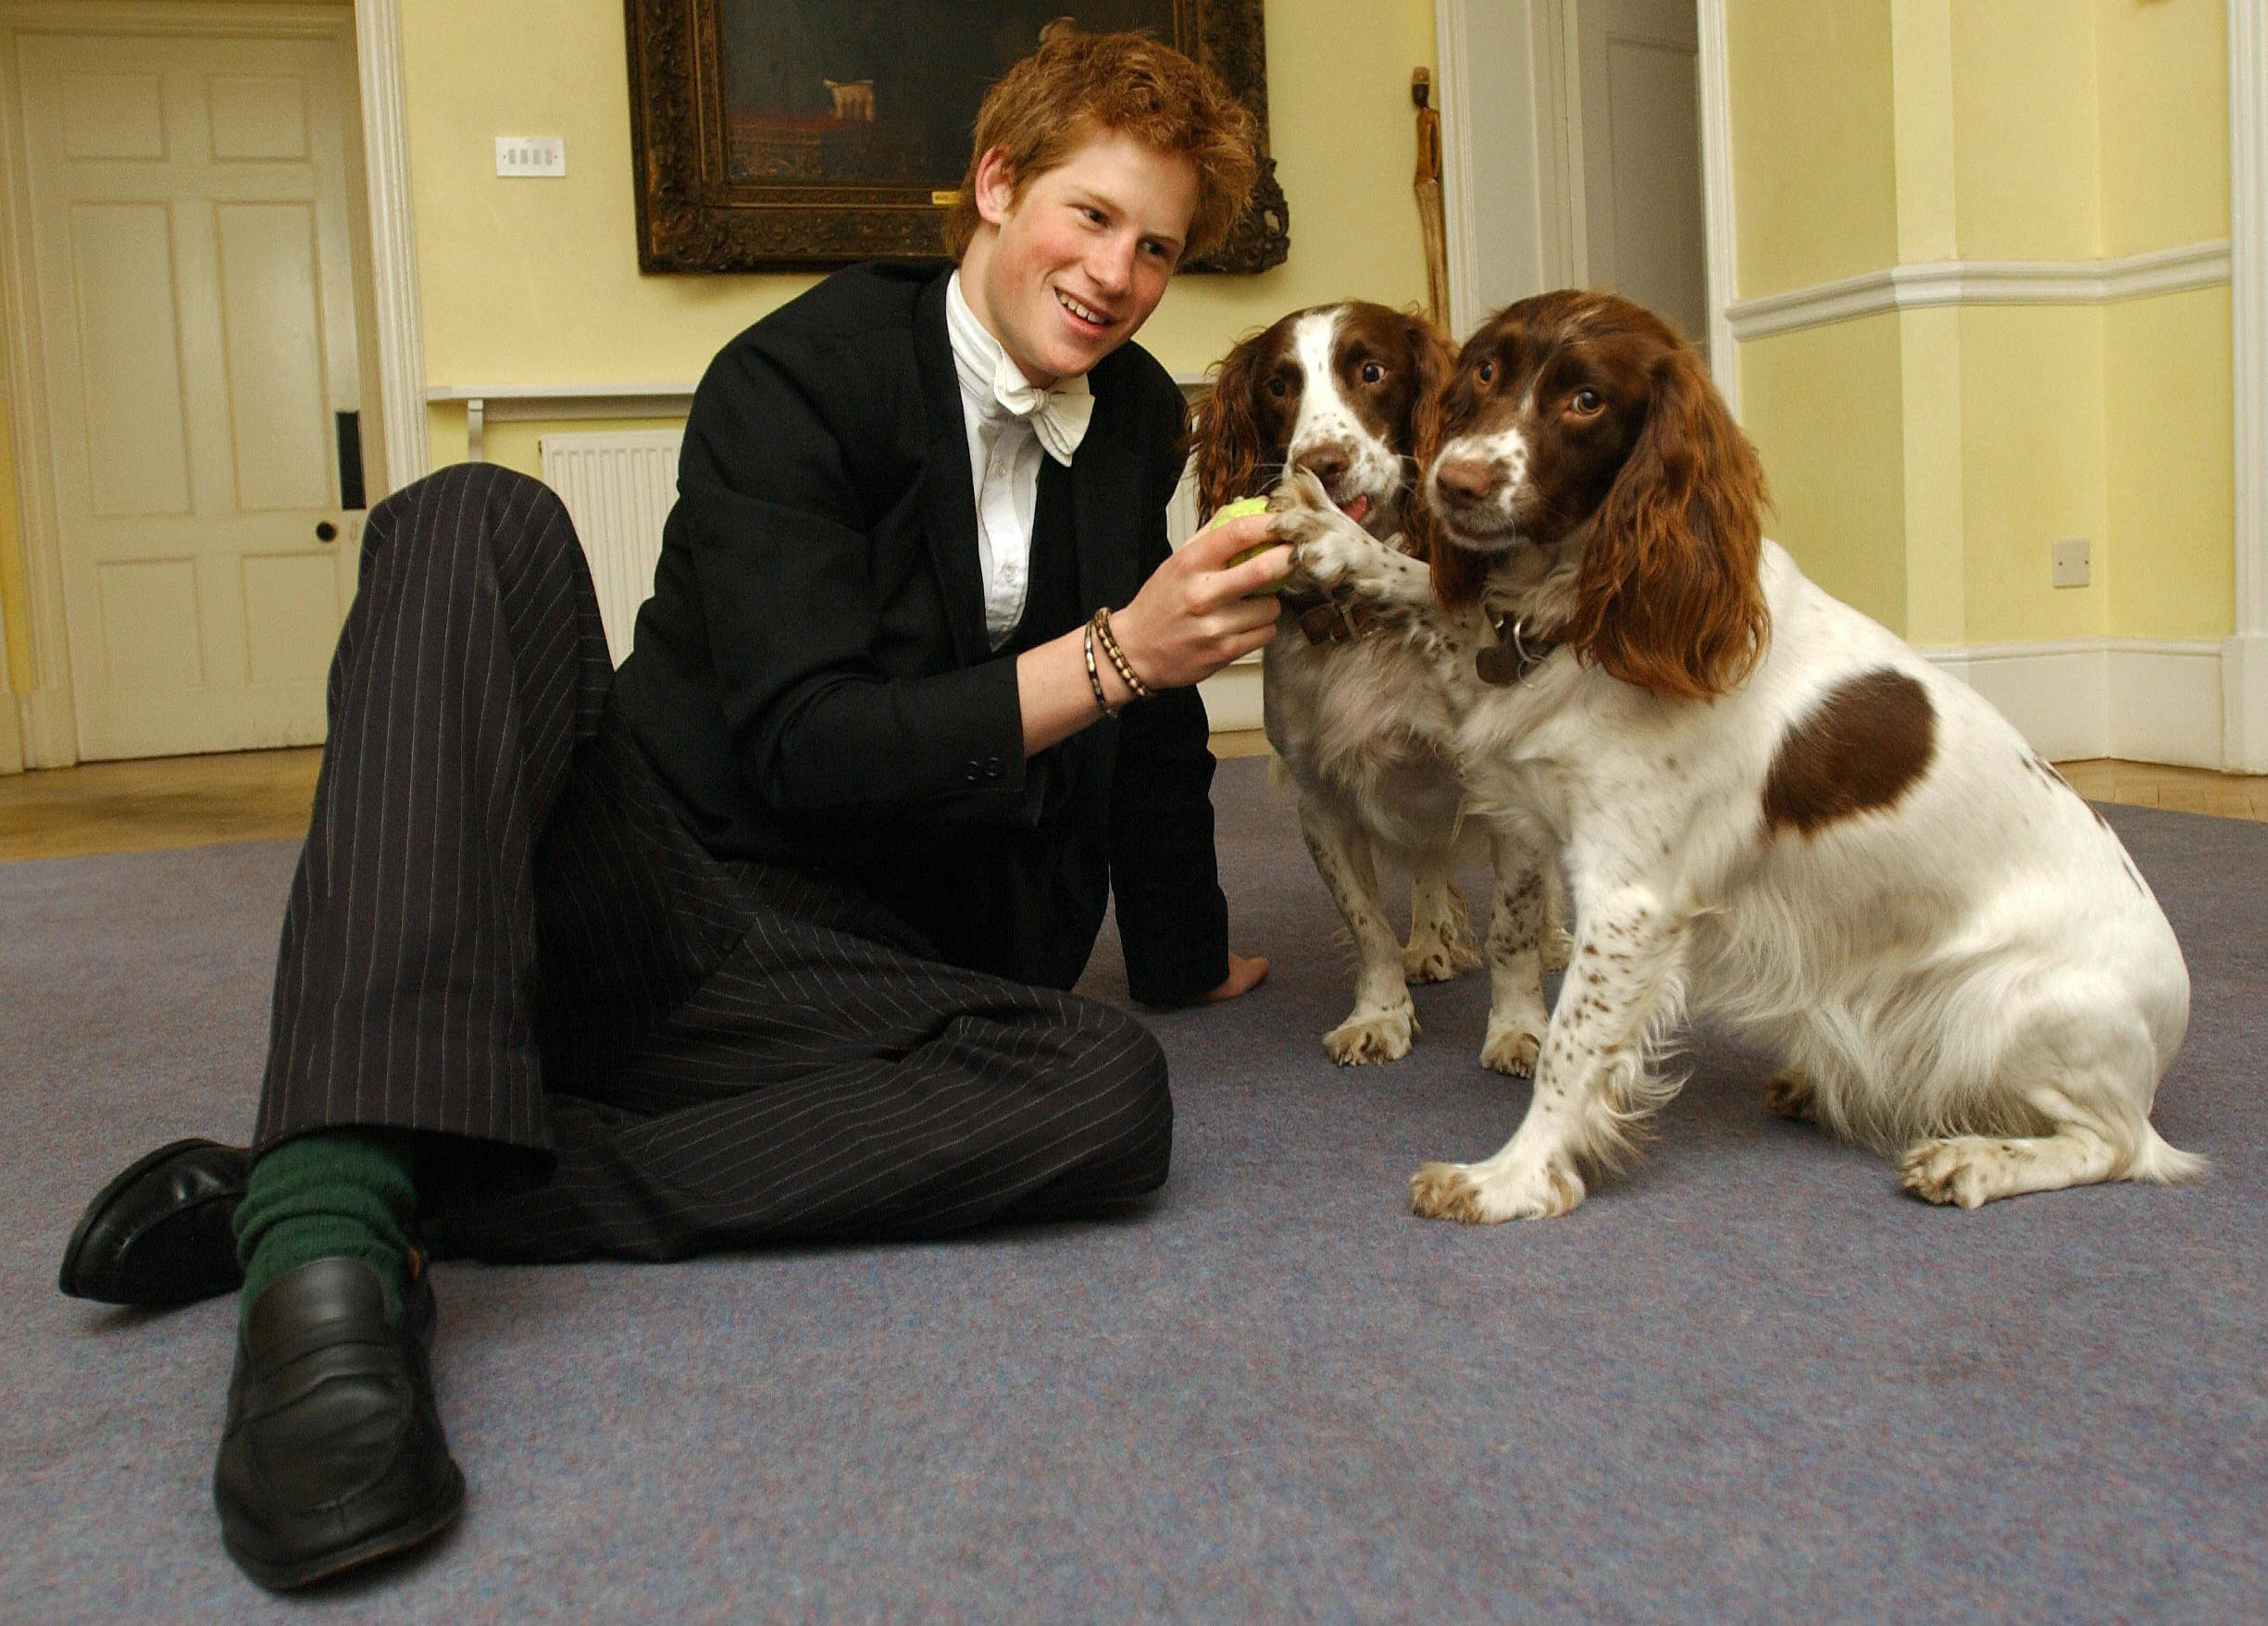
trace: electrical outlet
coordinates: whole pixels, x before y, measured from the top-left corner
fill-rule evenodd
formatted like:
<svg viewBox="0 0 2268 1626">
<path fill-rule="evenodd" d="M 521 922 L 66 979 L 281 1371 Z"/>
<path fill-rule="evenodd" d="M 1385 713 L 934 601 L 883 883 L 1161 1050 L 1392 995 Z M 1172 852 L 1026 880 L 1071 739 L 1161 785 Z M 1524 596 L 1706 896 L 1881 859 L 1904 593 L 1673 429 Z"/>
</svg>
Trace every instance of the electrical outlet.
<svg viewBox="0 0 2268 1626">
<path fill-rule="evenodd" d="M 2050 556 L 2051 585 L 2055 588 L 2087 587 L 2090 579 L 2090 546 L 2087 538 L 2059 539 L 2051 542 Z"/>
<path fill-rule="evenodd" d="M 496 174 L 500 177 L 564 177 L 566 173 L 563 137 L 498 136 L 495 140 Z"/>
</svg>

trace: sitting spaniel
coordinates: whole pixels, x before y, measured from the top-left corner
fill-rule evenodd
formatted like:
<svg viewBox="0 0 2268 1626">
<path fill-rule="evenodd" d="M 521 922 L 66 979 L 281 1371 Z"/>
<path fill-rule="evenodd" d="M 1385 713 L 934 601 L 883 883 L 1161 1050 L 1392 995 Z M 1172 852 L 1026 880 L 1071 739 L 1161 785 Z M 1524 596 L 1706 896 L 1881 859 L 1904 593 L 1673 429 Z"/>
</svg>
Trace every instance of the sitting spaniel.
<svg viewBox="0 0 2268 1626">
<path fill-rule="evenodd" d="M 1361 614 L 1348 614 L 1318 594 L 1287 593 L 1279 629 L 1263 654 L 1265 729 L 1295 788 L 1303 839 L 1348 928 L 1358 962 L 1352 1010 L 1323 1040 L 1327 1053 L 1343 1065 L 1391 1061 L 1406 1055 L 1417 1026 L 1407 982 L 1444 980 L 1479 962 L 1463 903 L 1449 878 L 1461 831 L 1461 793 L 1452 759 L 1452 718 L 1427 660 L 1400 637 L 1372 637 Z M 1308 471 L 1319 500 L 1362 532 L 1399 547 L 1412 521 L 1414 415 L 1444 383 L 1452 349 L 1422 319 L 1367 303 L 1345 303 L 1294 312 L 1231 350 L 1193 422 L 1200 504 L 1206 512 L 1275 484 L 1289 468 Z M 1388 922 L 1381 900 L 1380 868 L 1390 865 L 1412 874 L 1412 927 L 1406 950 Z M 1483 1057 L 1502 1071 L 1527 1071 L 1543 1010 L 1538 996 L 1527 1024 Z M 1499 994 L 1509 1009 L 1538 981 L 1531 963 Z M 1498 945 L 1490 959 L 1509 962 L 1514 948 Z"/>
<path fill-rule="evenodd" d="M 1606 294 L 1559 292 L 1510 306 L 1466 341 L 1440 403 L 1426 490 L 1440 540 L 1431 568 L 1377 545 L 1296 475 L 1274 498 L 1302 577 L 1400 627 L 1451 692 L 1468 797 L 1485 816 L 1562 843 L 1577 921 L 1575 955 L 1545 1031 L 1528 1112 L 1509 1143 L 1483 1162 L 1425 1165 L 1411 1182 L 1417 1213 L 1479 1222 L 1565 1213 L 1677 1086 L 1652 1071 L 1651 1053 L 1688 1009 L 1717 1018 L 1778 1060 L 1772 1109 L 1900 1152 L 1906 1190 L 1967 1208 L 2010 1195 L 2113 1179 L 2178 1182 L 2203 1166 L 2160 1137 L 2147 1115 L 2187 1022 L 2188 980 L 2179 945 L 2147 886 L 2106 823 L 1988 704 L 1879 626 L 1815 588 L 1759 529 L 1762 470 L 1690 348 L 1647 311 Z"/>
</svg>

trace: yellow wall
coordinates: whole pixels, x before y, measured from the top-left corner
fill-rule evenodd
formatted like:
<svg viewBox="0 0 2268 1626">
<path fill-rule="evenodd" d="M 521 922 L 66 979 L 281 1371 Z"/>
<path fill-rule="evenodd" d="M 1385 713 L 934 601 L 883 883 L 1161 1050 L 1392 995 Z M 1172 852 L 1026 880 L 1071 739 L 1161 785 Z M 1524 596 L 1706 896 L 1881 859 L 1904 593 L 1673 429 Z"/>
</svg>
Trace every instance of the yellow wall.
<svg viewBox="0 0 2268 1626">
<path fill-rule="evenodd" d="M 2228 299 L 2226 287 L 2115 301 L 1911 309 L 1744 343 L 1738 362 L 1743 415 L 1781 498 L 1776 533 L 1819 581 L 1925 647 L 2097 637 L 2212 639 L 2233 628 Z M 2212 0 L 1727 0 L 1738 298 L 1943 260 L 2096 263 L 2228 236 L 2225 14 Z M 2048 550 L 2064 536 L 2090 540 L 2093 578 L 2086 589 L 2051 587 Z M 1838 192 L 1822 150 L 1857 175 Z M 1875 148 L 1887 138 L 1888 182 Z"/>
<path fill-rule="evenodd" d="M 1882 0 L 1730 0 L 1726 7 L 1727 58 L 1736 89 L 1730 108 L 1738 287 L 1748 298 L 1875 270 L 1894 259 L 1896 159 L 1888 9 Z"/>
<path fill-rule="evenodd" d="M 692 381 L 726 339 L 814 280 L 808 275 L 642 276 L 636 266 L 624 17 L 617 0 L 404 0 L 409 148 L 430 385 Z M 1412 68 L 1434 64 L 1431 0 L 1270 0 L 1266 7 L 1271 143 L 1290 215 L 1291 254 L 1287 264 L 1256 277 L 1196 274 L 1178 279 L 1140 340 L 1172 371 L 1200 374 L 1241 333 L 1299 305 L 1354 294 L 1397 304 L 1422 302 L 1426 283 L 1411 183 L 1414 135 L 1407 85 Z M 516 133 L 564 135 L 568 172 L 564 180 L 500 180 L 493 173 L 493 136 Z M 485 447 L 492 459 L 534 467 L 536 425 L 492 426 Z M 438 405 L 428 414 L 437 462 L 465 454 L 463 409 Z"/>
</svg>

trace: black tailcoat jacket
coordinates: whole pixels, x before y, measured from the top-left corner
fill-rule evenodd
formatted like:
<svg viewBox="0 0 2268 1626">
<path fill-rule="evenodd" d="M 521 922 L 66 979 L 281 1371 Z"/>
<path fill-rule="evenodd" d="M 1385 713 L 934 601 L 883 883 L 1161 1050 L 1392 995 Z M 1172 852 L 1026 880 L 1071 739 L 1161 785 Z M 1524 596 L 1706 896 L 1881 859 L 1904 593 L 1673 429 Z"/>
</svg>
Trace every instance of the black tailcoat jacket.
<svg viewBox="0 0 2268 1626">
<path fill-rule="evenodd" d="M 1066 988 L 1080 974 L 1113 896 L 1133 996 L 1160 1004 L 1195 997 L 1226 976 L 1226 910 L 1215 870 L 1206 717 L 1194 689 L 1166 690 L 1025 760 L 1015 654 L 1077 627 L 1099 605 L 1123 606 L 1168 552 L 1164 511 L 1181 472 L 1182 394 L 1153 357 L 1128 343 L 1091 370 L 1091 424 L 1068 469 L 1042 458 L 1027 612 L 1002 652 L 987 646 L 972 471 L 945 315 L 946 274 L 927 267 L 866 266 L 838 273 L 734 338 L 708 368 L 692 403 L 655 582 L 617 684 L 617 700 L 662 788 L 713 854 L 829 872 L 865 886 L 941 958 L 1036 984 Z"/>
</svg>

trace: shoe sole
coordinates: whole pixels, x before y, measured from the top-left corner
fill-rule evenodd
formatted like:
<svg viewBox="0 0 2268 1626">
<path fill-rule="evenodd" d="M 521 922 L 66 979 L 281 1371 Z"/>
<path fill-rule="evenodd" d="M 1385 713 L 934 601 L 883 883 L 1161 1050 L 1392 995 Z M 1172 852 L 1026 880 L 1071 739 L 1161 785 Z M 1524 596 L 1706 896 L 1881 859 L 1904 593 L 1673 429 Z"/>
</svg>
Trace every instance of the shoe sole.
<svg viewBox="0 0 2268 1626">
<path fill-rule="evenodd" d="M 58 1288 L 64 1295 L 101 1302 L 115 1302 L 86 1292 L 78 1281 L 81 1251 L 87 1235 L 122 1193 L 142 1176 L 170 1159 L 189 1150 L 218 1147 L 221 1144 L 204 1137 L 188 1137 L 167 1144 L 135 1161 L 106 1185 L 89 1203 L 67 1242 L 58 1273 Z"/>
<path fill-rule="evenodd" d="M 232 1560 L 253 1580 L 272 1591 L 286 1592 L 302 1589 L 417 1546 L 445 1530 L 462 1513 L 466 1486 L 462 1472 L 452 1463 L 449 1485 L 441 1500 L 431 1508 L 393 1528 L 375 1533 L 347 1546 L 289 1565 L 274 1565 L 249 1556 L 223 1538 L 223 1544 Z"/>
</svg>

